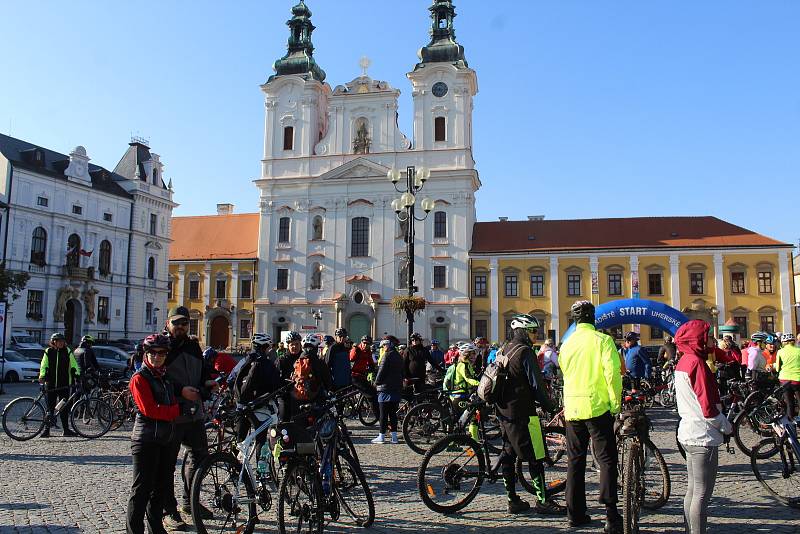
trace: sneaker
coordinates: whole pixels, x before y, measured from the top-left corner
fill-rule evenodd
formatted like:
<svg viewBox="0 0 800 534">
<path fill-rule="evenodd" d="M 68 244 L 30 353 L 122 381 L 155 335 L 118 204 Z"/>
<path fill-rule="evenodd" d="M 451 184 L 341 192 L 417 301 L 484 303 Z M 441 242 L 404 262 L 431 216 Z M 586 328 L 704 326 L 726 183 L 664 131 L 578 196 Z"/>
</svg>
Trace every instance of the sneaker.
<svg viewBox="0 0 800 534">
<path fill-rule="evenodd" d="M 202 519 L 213 519 L 214 514 L 204 506 L 200 504 L 200 515 Z M 192 510 L 190 505 L 186 504 L 182 506 L 182 511 L 190 516 L 192 514 Z"/>
<path fill-rule="evenodd" d="M 604 531 L 605 534 L 624 534 L 624 522 L 622 516 L 618 515 L 617 517 L 613 518 L 607 517 L 605 522 Z"/>
<path fill-rule="evenodd" d="M 78 435 L 73 431 L 69 429 L 64 429 L 62 435 L 64 437 L 74 437 Z"/>
<path fill-rule="evenodd" d="M 574 528 L 578 528 L 583 526 L 590 525 L 592 522 L 591 516 L 586 515 L 581 518 L 569 518 L 569 526 Z"/>
<path fill-rule="evenodd" d="M 508 512 L 511 514 L 518 514 L 526 512 L 530 509 L 530 504 L 517 496 L 516 499 L 508 501 Z"/>
<path fill-rule="evenodd" d="M 546 515 L 566 515 L 567 511 L 566 507 L 557 503 L 552 500 L 542 502 L 536 501 L 534 508 L 536 513 Z"/>
<path fill-rule="evenodd" d="M 383 434 L 379 434 L 377 437 L 372 440 L 371 441 L 372 444 L 383 444 L 384 442 L 384 436 Z"/>
<path fill-rule="evenodd" d="M 188 526 L 183 520 L 179 512 L 177 510 L 164 516 L 163 521 L 164 528 L 169 531 L 175 531 L 184 532 L 189 530 Z"/>
<path fill-rule="evenodd" d="M 399 443 L 398 439 L 397 434 L 396 432 L 393 432 L 391 436 L 391 444 L 397 444 Z"/>
</svg>

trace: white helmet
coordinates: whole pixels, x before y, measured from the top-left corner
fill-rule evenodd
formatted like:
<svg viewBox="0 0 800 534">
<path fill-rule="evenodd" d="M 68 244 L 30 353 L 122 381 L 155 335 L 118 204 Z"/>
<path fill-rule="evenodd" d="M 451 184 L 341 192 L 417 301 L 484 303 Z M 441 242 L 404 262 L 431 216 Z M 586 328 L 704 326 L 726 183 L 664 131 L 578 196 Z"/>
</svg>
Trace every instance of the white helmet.
<svg viewBox="0 0 800 534">
<path fill-rule="evenodd" d="M 541 326 L 538 320 L 534 317 L 528 314 L 520 314 L 513 317 L 510 326 L 512 330 L 521 328 L 526 330 L 539 329 Z"/>
<path fill-rule="evenodd" d="M 458 348 L 460 354 L 465 355 L 470 354 L 474 354 L 478 352 L 478 348 L 474 344 L 470 342 L 466 342 L 461 344 Z"/>
<path fill-rule="evenodd" d="M 252 334 L 251 343 L 254 346 L 259 346 L 272 345 L 272 338 L 269 334 L 259 333 Z"/>
<path fill-rule="evenodd" d="M 319 348 L 321 343 L 319 337 L 314 334 L 308 334 L 303 338 L 302 345 L 304 347 L 309 345 L 315 348 Z"/>
<path fill-rule="evenodd" d="M 795 340 L 795 336 L 790 332 L 786 332 L 788 333 L 783 333 L 780 338 L 781 343 L 784 344 L 789 343 L 793 343 Z"/>
</svg>

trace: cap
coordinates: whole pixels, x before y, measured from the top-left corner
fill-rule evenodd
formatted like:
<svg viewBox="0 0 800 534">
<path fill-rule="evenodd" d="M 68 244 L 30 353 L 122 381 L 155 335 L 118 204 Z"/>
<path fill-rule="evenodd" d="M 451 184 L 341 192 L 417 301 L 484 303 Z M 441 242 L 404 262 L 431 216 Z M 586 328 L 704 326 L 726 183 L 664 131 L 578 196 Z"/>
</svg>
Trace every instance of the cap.
<svg viewBox="0 0 800 534">
<path fill-rule="evenodd" d="M 168 319 L 170 320 L 178 317 L 182 317 L 188 319 L 189 317 L 189 311 L 186 307 L 182 306 L 176 306 L 169 309 L 168 314 Z"/>
</svg>

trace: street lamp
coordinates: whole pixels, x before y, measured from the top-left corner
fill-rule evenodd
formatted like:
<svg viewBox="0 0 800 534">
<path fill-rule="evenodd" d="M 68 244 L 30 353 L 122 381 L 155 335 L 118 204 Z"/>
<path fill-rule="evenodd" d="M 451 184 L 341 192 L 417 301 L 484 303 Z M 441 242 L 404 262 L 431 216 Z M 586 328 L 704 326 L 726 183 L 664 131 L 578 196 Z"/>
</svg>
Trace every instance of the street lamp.
<svg viewBox="0 0 800 534">
<path fill-rule="evenodd" d="M 311 310 L 312 317 L 315 321 L 315 325 L 317 330 L 319 330 L 319 323 L 322 318 L 322 312 L 321 308 L 316 310 Z"/>
<path fill-rule="evenodd" d="M 430 178 L 430 170 L 422 166 L 418 168 L 409 165 L 406 170 L 406 183 L 405 188 L 397 188 L 402 176 L 401 170 L 393 168 L 387 172 L 387 177 L 392 183 L 398 193 L 402 193 L 400 197 L 395 199 L 391 203 L 391 207 L 395 211 L 398 221 L 407 223 L 405 233 L 407 272 L 407 289 L 409 297 L 413 297 L 418 288 L 414 284 L 415 259 L 414 244 L 415 235 L 414 222 L 425 220 L 435 204 L 432 199 L 426 198 L 421 201 L 420 206 L 425 213 L 425 217 L 419 218 L 415 216 L 416 194 L 423 188 L 425 183 Z M 408 346 L 410 346 L 414 320 L 414 311 L 406 308 Z"/>
</svg>

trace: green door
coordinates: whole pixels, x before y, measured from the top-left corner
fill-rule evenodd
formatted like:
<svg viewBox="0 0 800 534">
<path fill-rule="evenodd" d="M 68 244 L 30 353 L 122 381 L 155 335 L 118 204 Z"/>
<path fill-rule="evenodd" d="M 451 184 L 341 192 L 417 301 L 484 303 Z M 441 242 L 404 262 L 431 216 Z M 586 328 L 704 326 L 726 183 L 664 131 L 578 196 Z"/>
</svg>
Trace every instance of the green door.
<svg viewBox="0 0 800 534">
<path fill-rule="evenodd" d="M 449 326 L 434 326 L 432 329 L 432 339 L 438 340 L 440 348 L 445 347 L 449 347 Z"/>
<path fill-rule="evenodd" d="M 367 335 L 371 335 L 371 327 L 369 318 L 365 315 L 361 314 L 354 314 L 349 320 L 347 328 L 350 339 L 355 343 L 359 342 L 362 336 Z"/>
</svg>

